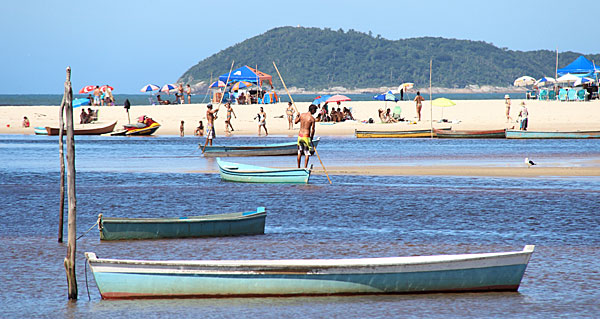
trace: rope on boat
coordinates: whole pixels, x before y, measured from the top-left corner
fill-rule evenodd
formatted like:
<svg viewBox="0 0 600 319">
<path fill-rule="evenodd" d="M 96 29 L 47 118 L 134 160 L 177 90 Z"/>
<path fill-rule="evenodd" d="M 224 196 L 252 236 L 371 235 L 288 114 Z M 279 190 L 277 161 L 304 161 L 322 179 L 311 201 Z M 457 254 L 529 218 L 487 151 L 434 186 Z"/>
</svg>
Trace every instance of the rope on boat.
<svg viewBox="0 0 600 319">
<path fill-rule="evenodd" d="M 97 225 L 99 230 L 102 230 L 101 220 L 102 216 L 102 214 L 99 214 L 98 218 L 95 224 L 91 226 L 88 230 L 78 237 L 75 239 L 78 240 L 84 236 L 90 231 Z"/>
</svg>

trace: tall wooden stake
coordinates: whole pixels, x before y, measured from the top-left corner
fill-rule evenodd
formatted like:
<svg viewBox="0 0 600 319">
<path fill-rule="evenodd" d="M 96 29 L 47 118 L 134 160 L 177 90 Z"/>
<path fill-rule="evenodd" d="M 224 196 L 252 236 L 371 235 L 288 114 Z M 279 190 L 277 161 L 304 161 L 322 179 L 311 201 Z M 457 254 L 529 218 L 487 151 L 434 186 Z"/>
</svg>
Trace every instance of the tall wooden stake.
<svg viewBox="0 0 600 319">
<path fill-rule="evenodd" d="M 64 150 L 64 113 L 66 97 L 68 96 L 67 86 L 68 88 L 67 81 L 65 83 L 65 90 L 61 104 L 59 112 L 59 145 L 60 167 L 60 183 L 59 216 L 58 240 L 59 244 L 63 242 L 64 213 L 65 186 L 65 173 Z"/>
<path fill-rule="evenodd" d="M 431 138 L 433 138 L 433 130 L 432 111 L 433 107 L 432 102 L 432 59 L 430 59 L 430 66 L 429 85 L 430 104 L 430 122 Z"/>
<path fill-rule="evenodd" d="M 555 77 L 555 81 L 558 77 L 557 75 L 558 65 L 558 48 L 557 46 L 556 53 L 556 60 Z M 554 82 L 554 86 L 555 92 L 557 87 L 557 82 L 556 81 Z"/>
<path fill-rule="evenodd" d="M 68 169 L 67 174 L 68 196 L 68 240 L 67 255 L 64 262 L 67 277 L 68 289 L 68 299 L 78 299 L 78 294 L 75 267 L 76 247 L 76 214 L 75 157 L 74 131 L 73 122 L 72 89 L 70 80 L 71 74 L 71 68 L 67 66 L 67 79 L 65 83 L 65 90 L 66 94 L 65 101 L 67 129 L 67 161 Z"/>
</svg>

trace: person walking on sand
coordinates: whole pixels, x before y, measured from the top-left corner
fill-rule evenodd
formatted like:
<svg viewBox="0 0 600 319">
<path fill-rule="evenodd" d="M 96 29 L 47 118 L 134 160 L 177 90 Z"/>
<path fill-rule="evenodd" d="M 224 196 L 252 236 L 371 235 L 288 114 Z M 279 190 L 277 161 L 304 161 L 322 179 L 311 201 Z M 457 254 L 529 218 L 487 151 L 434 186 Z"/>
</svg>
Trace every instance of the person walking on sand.
<svg viewBox="0 0 600 319">
<path fill-rule="evenodd" d="M 421 117 L 422 103 L 424 100 L 425 99 L 421 96 L 419 91 L 418 90 L 417 95 L 414 100 L 416 103 L 416 109 L 418 117 L 418 121 L 421 121 Z"/>
<path fill-rule="evenodd" d="M 507 123 L 509 122 L 511 118 L 510 116 L 511 100 L 509 94 L 505 95 L 505 99 L 506 113 L 506 119 Z"/>
<path fill-rule="evenodd" d="M 522 130 L 526 131 L 528 126 L 528 111 L 525 105 L 525 102 L 521 102 L 521 110 L 519 114 L 520 122 L 520 130 Z"/>
<path fill-rule="evenodd" d="M 288 102 L 288 106 L 286 110 L 286 113 L 289 125 L 288 126 L 288 130 L 292 130 L 294 125 L 293 120 L 294 111 L 293 107 L 292 102 Z"/>
<path fill-rule="evenodd" d="M 225 123 L 225 128 L 227 133 L 231 132 L 230 131 L 229 128 L 231 128 L 232 133 L 234 130 L 231 124 L 231 119 L 232 113 L 234 117 L 237 118 L 237 117 L 234 112 L 230 103 L 226 103 L 225 105 L 227 112 Z"/>
<path fill-rule="evenodd" d="M 214 119 L 216 118 L 216 114 L 214 113 L 218 112 L 219 108 L 217 108 L 213 110 L 212 108 L 213 108 L 212 104 L 208 104 L 207 106 L 206 119 L 207 117 L 206 136 L 206 141 L 204 146 L 205 148 L 208 143 L 211 147 L 212 146 L 213 138 L 217 137 L 216 136 L 216 135 L 214 127 Z"/>
<path fill-rule="evenodd" d="M 263 107 L 260 107 L 260 111 L 255 118 L 256 119 L 258 120 L 258 136 L 261 136 L 261 127 L 263 127 L 265 131 L 265 136 L 268 136 L 268 132 L 266 126 L 266 114 L 264 111 Z"/>
<path fill-rule="evenodd" d="M 180 137 L 184 137 L 184 120 L 181 120 L 180 127 Z"/>
<path fill-rule="evenodd" d="M 298 113 L 296 118 L 295 123 L 300 123 L 300 128 L 299 132 L 297 146 L 298 144 L 297 165 L 300 169 L 301 158 L 304 153 L 305 159 L 304 169 L 308 167 L 309 158 L 314 150 L 313 139 L 315 132 L 315 119 L 313 115 L 315 114 L 317 109 L 316 105 L 310 104 L 308 112 L 302 114 Z"/>
<path fill-rule="evenodd" d="M 188 84 L 187 83 L 186 90 L 187 100 L 188 104 L 191 104 L 191 86 Z"/>
</svg>

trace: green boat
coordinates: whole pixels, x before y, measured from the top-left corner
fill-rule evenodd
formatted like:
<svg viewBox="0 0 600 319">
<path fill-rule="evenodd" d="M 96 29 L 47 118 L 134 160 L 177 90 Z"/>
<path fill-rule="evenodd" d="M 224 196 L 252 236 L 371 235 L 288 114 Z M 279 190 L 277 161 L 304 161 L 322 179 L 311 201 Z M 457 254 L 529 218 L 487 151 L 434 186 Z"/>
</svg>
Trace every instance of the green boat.
<svg viewBox="0 0 600 319">
<path fill-rule="evenodd" d="M 266 211 L 265 207 L 258 207 L 255 211 L 219 214 L 176 218 L 108 218 L 104 217 L 100 213 L 99 220 L 100 240 L 106 240 L 158 239 L 173 238 L 214 237 L 229 236 L 252 235 L 264 234 Z"/>
<path fill-rule="evenodd" d="M 259 183 L 308 183 L 311 171 L 311 169 L 305 168 L 282 168 L 284 169 L 264 167 L 246 164 L 235 163 L 222 161 L 219 157 L 217 160 L 222 180 L 234 182 Z"/>
<path fill-rule="evenodd" d="M 206 146 L 202 154 L 206 157 L 236 157 L 259 156 L 271 156 L 292 155 L 296 155 L 298 148 L 297 143 L 296 141 L 290 142 L 274 144 L 260 145 L 230 146 Z M 318 137 L 313 140 L 313 144 L 316 149 L 320 140 Z M 203 148 L 202 143 L 198 147 Z"/>
</svg>

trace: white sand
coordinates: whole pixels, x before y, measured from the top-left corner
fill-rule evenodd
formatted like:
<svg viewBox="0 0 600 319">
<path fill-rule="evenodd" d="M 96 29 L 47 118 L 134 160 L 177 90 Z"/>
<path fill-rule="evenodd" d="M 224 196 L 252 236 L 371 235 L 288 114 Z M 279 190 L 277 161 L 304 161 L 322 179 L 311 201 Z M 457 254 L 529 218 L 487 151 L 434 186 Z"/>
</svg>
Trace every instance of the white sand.
<svg viewBox="0 0 600 319">
<path fill-rule="evenodd" d="M 600 101 L 596 100 L 591 102 L 525 101 L 529 111 L 529 130 L 569 131 L 584 130 L 600 130 Z M 449 127 L 462 130 L 475 129 L 497 129 L 515 126 L 516 122 L 506 123 L 504 100 L 456 100 L 456 106 L 443 108 L 433 107 L 433 127 Z M 316 131 L 318 136 L 335 135 L 353 135 L 355 130 L 402 130 L 425 129 L 430 128 L 430 104 L 428 100 L 423 105 L 422 116 L 423 121 L 413 124 L 402 122 L 395 124 L 379 124 L 377 109 L 386 107 L 384 102 L 371 101 L 343 102 L 342 107 L 351 107 L 357 121 L 338 123 L 331 125 L 317 124 Z M 200 119 L 206 124 L 206 104 L 185 104 L 173 106 L 132 106 L 130 111 L 132 122 L 140 115 L 146 115 L 151 117 L 162 125 L 155 135 L 179 135 L 180 120 L 185 120 L 185 134 L 191 136 Z M 59 106 L 2 106 L 0 110 L 0 134 L 33 134 L 33 126 L 57 126 Z M 254 118 L 258 112 L 260 105 L 233 105 L 237 118 L 231 119 L 236 135 L 256 135 L 258 126 Z M 263 105 L 267 114 L 267 127 L 271 135 L 296 135 L 297 129 L 290 131 L 285 116 L 286 103 Z M 107 122 L 118 120 L 117 129 L 128 122 L 127 114 L 122 106 L 102 106 L 98 107 L 100 121 Z M 387 107 L 393 109 L 397 105 L 402 107 L 402 116 L 409 120 L 416 121 L 416 111 L 414 102 L 405 101 L 397 103 L 388 102 Z M 217 135 L 224 135 L 226 111 L 222 106 L 216 121 Z M 512 100 L 511 116 L 516 120 L 522 100 Z M 30 119 L 31 127 L 27 129 L 20 127 L 24 115 Z M 301 112 L 306 112 L 310 102 L 296 103 Z M 455 123 L 436 123 L 442 116 L 443 110 L 443 117 Z M 373 118 L 377 124 L 366 124 L 359 122 Z M 80 108 L 75 108 L 75 122 L 79 121 Z"/>
</svg>

